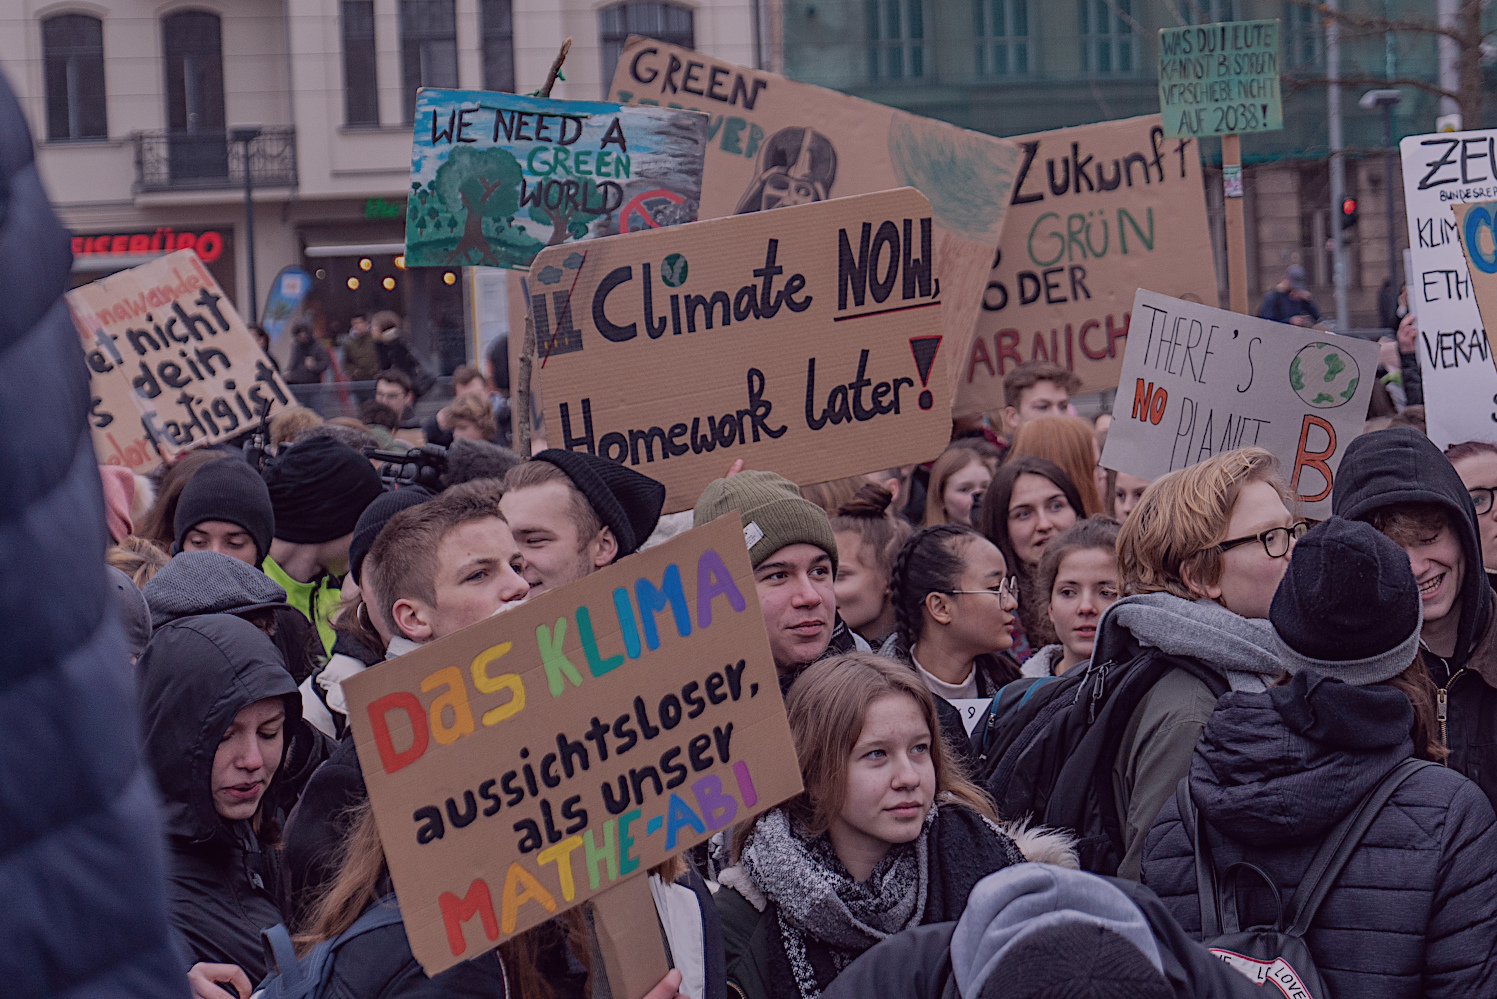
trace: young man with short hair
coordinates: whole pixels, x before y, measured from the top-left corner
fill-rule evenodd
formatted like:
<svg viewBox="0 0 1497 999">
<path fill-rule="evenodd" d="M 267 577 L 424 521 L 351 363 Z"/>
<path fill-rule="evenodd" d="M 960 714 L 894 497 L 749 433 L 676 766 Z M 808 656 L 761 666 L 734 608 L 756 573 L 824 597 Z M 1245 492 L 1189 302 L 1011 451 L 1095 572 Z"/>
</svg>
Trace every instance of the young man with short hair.
<svg viewBox="0 0 1497 999">
<path fill-rule="evenodd" d="M 287 601 L 316 625 L 325 650 L 330 654 L 336 637 L 331 621 L 340 603 L 341 576 L 347 571 L 352 533 L 363 510 L 383 492 L 379 476 L 365 456 L 330 438 L 319 438 L 286 448 L 264 469 L 263 476 L 274 510 L 274 537 L 263 565 L 265 573 L 287 591 Z"/>
<path fill-rule="evenodd" d="M 493 412 L 486 383 L 482 374 L 475 368 L 468 365 L 459 365 L 451 374 L 451 388 L 454 395 L 453 402 L 425 421 L 422 426 L 427 442 L 447 446 L 460 434 L 455 434 L 457 420 L 454 415 L 465 396 L 471 396 L 480 401 L 492 420 Z M 497 425 L 494 431 L 471 438 L 492 441 L 497 435 Z M 467 422 L 473 423 L 471 416 Z"/>
<path fill-rule="evenodd" d="M 1497 803 L 1497 599 L 1486 579 L 1476 510 L 1469 490 L 1449 461 L 1425 435 L 1404 426 L 1362 435 L 1350 443 L 1338 469 L 1332 496 L 1333 513 L 1341 517 L 1368 522 L 1406 551 L 1422 602 L 1421 655 L 1436 688 L 1440 735 L 1451 752 L 1447 765 L 1471 778 Z"/>
<path fill-rule="evenodd" d="M 1019 364 L 1005 376 L 1003 383 L 1005 403 L 1003 414 L 1007 433 L 1011 435 L 1024 422 L 1041 417 L 1067 415 L 1071 395 L 1080 389 L 1080 380 L 1074 373 L 1059 365 L 1048 361 L 1033 360 Z"/>
<path fill-rule="evenodd" d="M 175 513 L 173 554 L 188 551 L 215 551 L 259 568 L 269 554 L 275 525 L 273 505 L 265 482 L 249 463 L 233 455 L 209 462 L 197 471 L 182 490 Z"/>
<path fill-rule="evenodd" d="M 569 584 L 638 550 L 655 529 L 665 498 L 665 486 L 618 463 L 582 452 L 548 449 L 507 472 L 500 509 L 509 524 L 524 560 L 523 574 L 534 595 Z"/>
<path fill-rule="evenodd" d="M 414 419 L 414 405 L 416 397 L 411 377 L 403 370 L 396 368 L 389 368 L 379 373 L 376 382 L 375 400 L 387 406 L 399 415 L 400 421 L 398 429 L 414 429 L 421 425 Z"/>
<path fill-rule="evenodd" d="M 771 471 L 744 471 L 709 483 L 694 509 L 694 526 L 700 527 L 735 509 L 740 514 L 771 649 L 784 693 L 805 668 L 825 655 L 859 650 L 871 651 L 867 643 L 853 633 L 837 615 L 833 585 L 838 563 L 836 540 L 825 510 L 803 498 L 795 484 Z"/>
<path fill-rule="evenodd" d="M 1160 809 L 1189 770 L 1194 747 L 1223 690 L 1261 690 L 1287 667 L 1277 653 L 1266 618 L 1295 542 L 1307 527 L 1290 513 L 1274 456 L 1259 447 L 1230 451 L 1156 480 L 1124 525 L 1117 542 L 1120 584 L 1127 596 L 1112 605 L 1099 623 L 1092 661 L 1143 669 L 1149 657 L 1166 656 L 1169 668 L 1140 699 L 1122 732 L 1110 775 L 1121 837 L 1118 877 L 1139 880 L 1145 837 Z"/>
</svg>

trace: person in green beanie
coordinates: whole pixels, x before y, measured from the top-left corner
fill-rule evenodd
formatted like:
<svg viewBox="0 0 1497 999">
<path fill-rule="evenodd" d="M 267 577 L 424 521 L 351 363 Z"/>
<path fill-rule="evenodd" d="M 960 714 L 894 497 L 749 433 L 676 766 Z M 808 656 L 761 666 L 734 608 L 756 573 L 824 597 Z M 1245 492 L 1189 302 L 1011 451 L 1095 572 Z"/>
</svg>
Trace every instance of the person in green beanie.
<svg viewBox="0 0 1497 999">
<path fill-rule="evenodd" d="M 698 528 L 733 510 L 739 513 L 756 580 L 757 591 L 783 693 L 807 666 L 826 655 L 871 650 L 867 643 L 848 628 L 837 615 L 833 584 L 837 568 L 837 546 L 829 519 L 823 509 L 802 497 L 797 485 L 776 473 L 764 471 L 743 471 L 709 483 L 694 508 L 693 523 Z"/>
</svg>

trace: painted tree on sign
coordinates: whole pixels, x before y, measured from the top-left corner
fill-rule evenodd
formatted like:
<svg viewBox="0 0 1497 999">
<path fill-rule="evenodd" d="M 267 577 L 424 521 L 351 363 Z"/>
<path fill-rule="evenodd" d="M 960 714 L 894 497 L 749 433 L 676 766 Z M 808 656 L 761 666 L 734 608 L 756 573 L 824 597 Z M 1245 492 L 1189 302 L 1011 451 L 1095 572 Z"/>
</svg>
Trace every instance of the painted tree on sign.
<svg viewBox="0 0 1497 999">
<path fill-rule="evenodd" d="M 519 207 L 518 189 L 521 182 L 521 167 L 512 154 L 501 148 L 476 148 L 460 146 L 453 150 L 438 170 L 431 186 L 454 219 L 465 213 L 462 236 L 447 260 L 448 264 L 483 264 L 501 266 L 483 230 L 484 219 L 494 219 L 503 226 L 508 226 Z M 469 254 L 476 251 L 478 259 L 469 259 Z"/>
</svg>

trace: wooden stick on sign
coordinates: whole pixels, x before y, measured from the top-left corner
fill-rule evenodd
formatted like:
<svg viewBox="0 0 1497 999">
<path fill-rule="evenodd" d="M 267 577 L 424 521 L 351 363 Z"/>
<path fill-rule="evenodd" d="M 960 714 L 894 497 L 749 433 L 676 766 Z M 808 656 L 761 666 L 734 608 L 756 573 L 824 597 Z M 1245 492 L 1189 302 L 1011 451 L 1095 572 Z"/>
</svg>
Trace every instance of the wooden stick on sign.
<svg viewBox="0 0 1497 999">
<path fill-rule="evenodd" d="M 1242 197 L 1242 174 L 1240 136 L 1233 134 L 1221 135 L 1223 167 L 1225 230 L 1227 249 L 1230 310 L 1242 314 L 1248 314 L 1244 207 Z M 1235 180 L 1235 184 L 1228 186 L 1229 179 Z"/>
<path fill-rule="evenodd" d="M 524 461 L 532 457 L 531 385 L 536 347 L 533 319 L 527 309 L 524 335 L 519 361 L 519 377 L 516 389 L 516 422 L 515 449 Z M 549 98 L 573 42 L 569 36 L 564 41 L 548 72 L 544 83 L 537 93 L 540 97 Z"/>
</svg>

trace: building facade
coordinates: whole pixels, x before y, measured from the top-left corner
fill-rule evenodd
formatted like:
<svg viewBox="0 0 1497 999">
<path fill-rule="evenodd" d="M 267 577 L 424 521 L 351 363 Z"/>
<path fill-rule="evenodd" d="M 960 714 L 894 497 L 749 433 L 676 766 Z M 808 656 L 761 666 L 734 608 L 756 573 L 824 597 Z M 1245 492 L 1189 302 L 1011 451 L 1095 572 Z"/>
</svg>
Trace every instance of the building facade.
<svg viewBox="0 0 1497 999">
<path fill-rule="evenodd" d="M 623 40 L 630 32 L 653 34 L 752 65 L 759 56 L 754 0 L 696 4 L 548 0 L 12 0 L 21 14 L 0 19 L 0 63 L 32 126 L 41 175 L 62 219 L 74 234 L 75 282 L 83 283 L 170 250 L 191 246 L 203 257 L 246 318 L 259 314 L 273 280 L 282 267 L 302 267 L 314 277 L 309 305 L 324 333 L 339 335 L 354 314 L 390 309 L 403 318 L 417 353 L 447 371 L 463 359 L 463 283 L 456 269 L 404 269 L 402 251 L 411 158 L 411 117 L 420 85 L 530 92 L 540 87 L 563 39 L 574 39 L 555 97 L 597 99 L 604 93 Z M 249 173 L 253 234 L 247 222 L 245 172 Z"/>
<path fill-rule="evenodd" d="M 1230 20 L 1279 19 L 1285 129 L 1243 136 L 1250 300 L 1256 302 L 1292 262 L 1305 266 L 1318 301 L 1329 311 L 1331 282 L 1329 157 L 1324 24 L 1308 0 L 785 0 L 774 22 L 784 45 L 778 69 L 787 75 L 993 134 L 1014 135 L 1159 111 L 1157 77 L 1159 28 Z M 1357 202 L 1357 224 L 1347 235 L 1351 314 L 1341 327 L 1364 328 L 1378 325 L 1377 292 L 1389 274 L 1388 229 L 1391 224 L 1400 247 L 1407 246 L 1399 173 L 1392 174 L 1396 203 L 1391 220 L 1385 207 L 1384 122 L 1381 113 L 1357 107 L 1363 92 L 1402 79 L 1434 84 L 1438 81 L 1436 36 L 1429 32 L 1384 29 L 1389 21 L 1432 22 L 1443 0 L 1342 0 L 1340 7 L 1361 22 L 1341 29 L 1341 73 L 1345 80 L 1341 106 L 1347 152 L 1347 194 Z M 1434 130 L 1439 98 L 1415 85 L 1397 85 L 1403 96 L 1393 115 L 1394 139 Z M 1219 141 L 1207 139 L 1200 143 L 1216 242 L 1220 300 L 1227 301 Z M 1482 89 L 1489 89 L 1494 76 L 1485 68 Z M 1496 7 L 1484 12 L 1484 22 L 1497 18 Z"/>
</svg>

